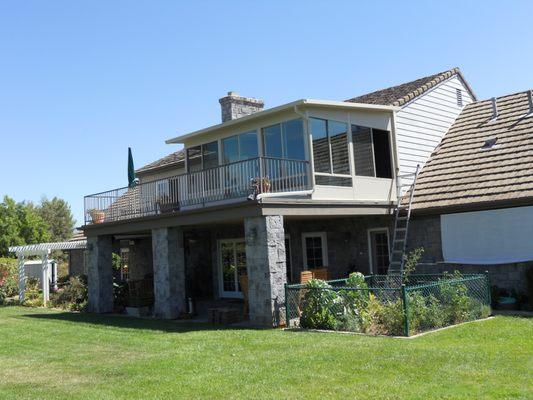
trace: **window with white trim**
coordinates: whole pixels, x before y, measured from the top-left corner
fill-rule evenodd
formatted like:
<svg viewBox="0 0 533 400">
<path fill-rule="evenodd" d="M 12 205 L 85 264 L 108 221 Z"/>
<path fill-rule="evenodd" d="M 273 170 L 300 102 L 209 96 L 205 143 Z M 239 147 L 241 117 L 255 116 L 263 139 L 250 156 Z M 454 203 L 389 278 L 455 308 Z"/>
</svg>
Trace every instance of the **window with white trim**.
<svg viewBox="0 0 533 400">
<path fill-rule="evenodd" d="M 313 232 L 311 233 L 303 233 L 302 236 L 303 252 L 304 266 L 304 270 L 319 268 L 328 266 L 327 245 L 327 237 L 326 232 Z"/>
</svg>

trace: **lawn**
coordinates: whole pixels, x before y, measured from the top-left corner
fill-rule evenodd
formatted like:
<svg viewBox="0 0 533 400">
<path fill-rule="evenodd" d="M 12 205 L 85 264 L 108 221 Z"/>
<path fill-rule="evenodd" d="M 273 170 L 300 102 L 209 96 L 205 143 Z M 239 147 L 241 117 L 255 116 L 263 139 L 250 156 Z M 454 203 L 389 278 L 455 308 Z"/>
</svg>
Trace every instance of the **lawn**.
<svg viewBox="0 0 533 400">
<path fill-rule="evenodd" d="M 17 307 L 0 308 L 0 399 L 53 398 L 95 399 L 118 398 L 131 399 L 204 398 L 326 398 L 374 399 L 479 398 L 533 398 L 533 319 L 502 317 L 472 323 L 412 339 L 336 334 L 289 332 L 278 330 L 218 329 L 208 325 L 144 320 L 115 316 L 96 316 Z"/>
</svg>

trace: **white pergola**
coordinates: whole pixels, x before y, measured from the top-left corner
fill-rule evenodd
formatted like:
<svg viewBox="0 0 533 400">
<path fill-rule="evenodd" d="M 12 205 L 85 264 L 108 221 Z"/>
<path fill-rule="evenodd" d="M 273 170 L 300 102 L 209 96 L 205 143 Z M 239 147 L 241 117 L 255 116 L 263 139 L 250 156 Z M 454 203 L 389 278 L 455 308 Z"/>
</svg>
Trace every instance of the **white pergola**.
<svg viewBox="0 0 533 400">
<path fill-rule="evenodd" d="M 42 263 L 42 277 L 43 299 L 45 306 L 49 300 L 49 293 L 50 289 L 49 284 L 49 280 L 50 272 L 48 266 L 49 256 L 52 250 L 67 250 L 86 249 L 87 245 L 87 240 L 77 240 L 73 241 L 35 244 L 9 247 L 9 252 L 16 253 L 18 260 L 19 294 L 20 303 L 24 301 L 25 293 L 25 270 L 24 265 L 26 257 L 30 257 L 37 256 L 41 257 Z"/>
</svg>

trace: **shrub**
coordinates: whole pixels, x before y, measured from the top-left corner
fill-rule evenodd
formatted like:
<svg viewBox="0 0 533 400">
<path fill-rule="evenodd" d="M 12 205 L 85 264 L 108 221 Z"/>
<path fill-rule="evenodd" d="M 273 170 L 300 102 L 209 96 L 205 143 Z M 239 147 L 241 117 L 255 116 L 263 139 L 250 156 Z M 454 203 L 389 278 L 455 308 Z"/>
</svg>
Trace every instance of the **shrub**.
<svg viewBox="0 0 533 400">
<path fill-rule="evenodd" d="M 367 322 L 368 316 L 368 308 L 369 294 L 368 287 L 364 275 L 358 272 L 355 272 L 350 274 L 346 282 L 346 287 L 357 289 L 357 290 L 344 289 L 339 291 L 339 295 L 343 301 L 344 313 L 340 318 L 340 324 L 339 329 L 353 331 L 362 331 Z"/>
<path fill-rule="evenodd" d="M 72 311 L 85 311 L 87 306 L 87 284 L 85 276 L 76 276 L 70 278 L 66 284 L 55 293 L 51 294 L 51 304 L 55 307 L 57 307 Z"/>
<path fill-rule="evenodd" d="M 432 294 L 426 297 L 421 292 L 416 292 L 408 295 L 410 333 L 414 333 L 437 328 L 444 326 L 445 322 L 445 316 L 441 309 L 441 305 L 438 299 Z"/>
<path fill-rule="evenodd" d="M 18 271 L 17 260 L 10 258 L 0 258 L 0 304 L 3 304 L 6 298 L 16 296 L 18 293 Z"/>
<path fill-rule="evenodd" d="M 25 288 L 25 293 L 23 305 L 31 307 L 42 307 L 44 303 L 42 294 L 40 290 L 40 283 L 38 279 L 32 278 L 27 278 Z"/>
<path fill-rule="evenodd" d="M 300 319 L 300 323 L 303 328 L 322 329 L 336 330 L 339 324 L 337 318 L 339 309 L 342 308 L 341 299 L 328 283 L 322 280 L 312 279 L 306 284 L 305 291 L 302 302 L 302 311 Z"/>
</svg>

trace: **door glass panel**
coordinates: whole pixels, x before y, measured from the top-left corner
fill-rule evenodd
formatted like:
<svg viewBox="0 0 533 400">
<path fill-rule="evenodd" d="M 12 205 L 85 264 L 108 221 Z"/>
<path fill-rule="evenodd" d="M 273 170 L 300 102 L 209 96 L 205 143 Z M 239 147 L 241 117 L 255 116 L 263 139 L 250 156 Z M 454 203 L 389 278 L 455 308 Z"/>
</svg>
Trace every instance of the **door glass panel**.
<svg viewBox="0 0 533 400">
<path fill-rule="evenodd" d="M 374 164 L 372 146 L 372 137 L 371 128 L 354 125 L 352 125 L 352 137 L 354 153 L 355 174 L 361 176 L 375 176 L 374 169 Z"/>
<path fill-rule="evenodd" d="M 237 280 L 236 284 L 239 292 L 242 291 L 240 285 L 240 275 L 246 275 L 247 271 L 246 270 L 246 261 L 245 242 L 236 242 L 235 245 L 235 251 L 236 261 L 235 263 L 237 268 L 236 273 L 236 280 Z"/>
<path fill-rule="evenodd" d="M 281 158 L 283 154 L 282 149 L 281 128 L 281 124 L 277 124 L 266 128 L 263 128 L 264 146 L 265 155 L 268 157 L 276 157 Z"/>
<path fill-rule="evenodd" d="M 326 120 L 310 118 L 310 126 L 313 145 L 313 154 L 314 168 L 315 172 L 330 173 L 330 158 L 327 131 L 327 124 Z"/>
<path fill-rule="evenodd" d="M 232 292 L 236 290 L 235 273 L 236 275 L 236 267 L 234 255 L 234 243 L 230 242 L 222 242 L 220 246 L 221 254 L 222 275 L 223 283 L 223 290 L 226 292 Z"/>
<path fill-rule="evenodd" d="M 305 147 L 304 142 L 303 123 L 304 122 L 300 119 L 285 122 L 282 124 L 283 132 L 284 144 L 284 148 L 285 152 L 284 157 L 290 159 L 305 160 Z"/>
<path fill-rule="evenodd" d="M 373 264 L 374 269 L 379 275 L 383 275 L 387 274 L 388 267 L 389 263 L 389 257 L 388 236 L 386 232 L 376 232 L 372 234 L 373 241 L 372 245 L 373 249 Z"/>
<path fill-rule="evenodd" d="M 348 127 L 345 123 L 334 121 L 328 121 L 328 131 L 331 145 L 332 161 L 332 165 L 333 173 L 350 175 L 349 163 L 348 146 L 347 135 Z"/>
<path fill-rule="evenodd" d="M 305 237 L 306 254 L 307 264 L 307 268 L 310 269 L 318 268 L 323 266 L 323 258 L 322 239 L 319 235 L 315 237 Z"/>
</svg>

